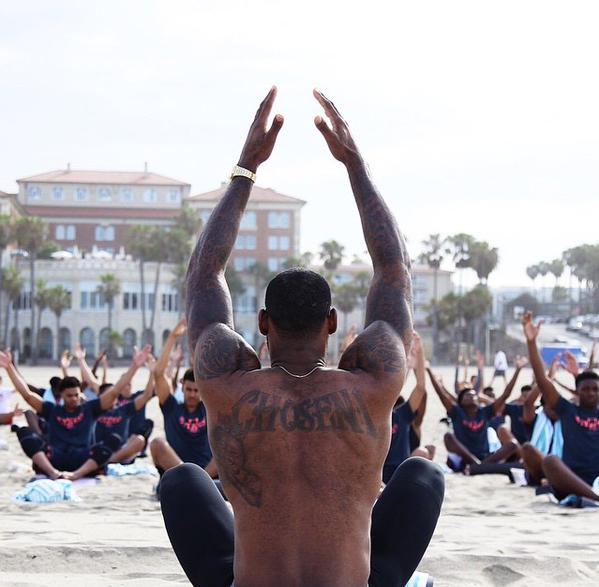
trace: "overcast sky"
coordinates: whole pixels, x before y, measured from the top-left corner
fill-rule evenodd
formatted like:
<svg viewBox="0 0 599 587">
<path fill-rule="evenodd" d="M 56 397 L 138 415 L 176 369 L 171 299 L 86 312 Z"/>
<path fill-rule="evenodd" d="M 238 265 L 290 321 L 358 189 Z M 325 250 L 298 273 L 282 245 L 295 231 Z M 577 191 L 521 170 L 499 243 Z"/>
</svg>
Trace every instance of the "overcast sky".
<svg viewBox="0 0 599 587">
<path fill-rule="evenodd" d="M 311 119 L 320 111 L 310 92 L 317 86 L 334 100 L 348 122 L 381 190 L 396 215 L 413 255 L 420 253 L 420 241 L 429 234 L 467 232 L 500 248 L 500 265 L 490 280 L 491 286 L 526 284 L 525 267 L 583 242 L 596 242 L 599 225 L 599 3 L 591 1 L 417 2 L 298 2 L 292 7 L 273 1 L 207 3 L 198 1 L 0 1 L 0 105 L 1 127 L 0 190 L 15 192 L 17 178 L 65 167 L 69 161 L 74 169 L 141 170 L 147 160 L 150 170 L 191 183 L 193 194 L 211 190 L 225 180 L 237 157 L 258 103 L 273 83 L 280 87 L 275 111 L 285 115 L 286 121 L 271 159 L 259 169 L 258 184 L 307 201 L 302 218 L 302 250 L 317 250 L 322 240 L 338 239 L 351 255 L 365 248 L 344 169 L 329 154 Z"/>
</svg>

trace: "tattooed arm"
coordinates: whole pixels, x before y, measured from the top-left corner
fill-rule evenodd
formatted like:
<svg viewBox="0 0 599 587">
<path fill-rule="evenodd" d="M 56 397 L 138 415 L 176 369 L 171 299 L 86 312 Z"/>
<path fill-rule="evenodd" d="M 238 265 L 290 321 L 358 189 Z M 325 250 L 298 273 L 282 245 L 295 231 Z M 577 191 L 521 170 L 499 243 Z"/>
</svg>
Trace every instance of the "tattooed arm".
<svg viewBox="0 0 599 587">
<path fill-rule="evenodd" d="M 320 115 L 315 120 L 316 127 L 322 133 L 333 156 L 346 166 L 354 196 L 361 219 L 365 240 L 373 262 L 374 275 L 367 299 L 365 330 L 359 335 L 342 356 L 339 367 L 350 370 L 362 369 L 378 376 L 384 375 L 403 378 L 405 374 L 405 354 L 410 345 L 412 329 L 410 263 L 403 238 L 390 211 L 374 185 L 367 166 L 362 158 L 352 137 L 347 124 L 331 101 L 315 89 L 314 94 L 332 124 L 330 128 Z"/>
<path fill-rule="evenodd" d="M 240 369 L 259 369 L 259 362 L 253 350 L 233 329 L 233 316 L 231 298 L 224 274 L 226 265 L 235 243 L 243 213 L 247 204 L 252 186 L 252 181 L 244 177 L 234 177 L 221 200 L 212 213 L 200 237 L 190 260 L 187 276 L 187 322 L 191 349 L 195 349 L 195 371 L 200 380 L 226 375 Z M 240 156 L 239 165 L 255 173 L 259 165 L 268 159 L 273 149 L 277 135 L 283 123 L 283 117 L 277 113 L 269 130 L 265 127 L 277 92 L 274 86 L 259 107 Z"/>
</svg>

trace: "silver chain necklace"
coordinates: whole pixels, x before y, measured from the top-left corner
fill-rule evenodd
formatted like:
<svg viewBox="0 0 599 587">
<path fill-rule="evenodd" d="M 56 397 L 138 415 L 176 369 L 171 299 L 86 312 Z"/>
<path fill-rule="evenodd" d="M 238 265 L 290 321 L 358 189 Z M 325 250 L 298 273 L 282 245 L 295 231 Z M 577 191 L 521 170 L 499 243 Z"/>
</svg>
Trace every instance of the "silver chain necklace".
<svg viewBox="0 0 599 587">
<path fill-rule="evenodd" d="M 324 366 L 324 361 L 321 360 L 309 371 L 307 373 L 298 375 L 291 372 L 282 365 L 277 363 L 278 364 L 272 364 L 271 367 L 277 367 L 281 369 L 286 373 L 291 376 L 295 378 L 304 378 L 310 375 L 319 368 Z"/>
</svg>

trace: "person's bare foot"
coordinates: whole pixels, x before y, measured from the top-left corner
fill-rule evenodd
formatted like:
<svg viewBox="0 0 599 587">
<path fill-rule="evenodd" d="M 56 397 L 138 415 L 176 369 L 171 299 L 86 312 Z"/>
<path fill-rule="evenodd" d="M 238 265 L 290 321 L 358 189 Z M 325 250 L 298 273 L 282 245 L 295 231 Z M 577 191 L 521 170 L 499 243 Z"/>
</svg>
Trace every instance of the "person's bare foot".
<svg viewBox="0 0 599 587">
<path fill-rule="evenodd" d="M 73 481 L 75 480 L 74 475 L 72 472 L 60 472 L 60 478 L 63 479 Z"/>
<path fill-rule="evenodd" d="M 427 450 L 430 456 L 430 460 L 433 461 L 436 453 L 436 449 L 435 445 L 426 445 L 425 447 Z"/>
</svg>

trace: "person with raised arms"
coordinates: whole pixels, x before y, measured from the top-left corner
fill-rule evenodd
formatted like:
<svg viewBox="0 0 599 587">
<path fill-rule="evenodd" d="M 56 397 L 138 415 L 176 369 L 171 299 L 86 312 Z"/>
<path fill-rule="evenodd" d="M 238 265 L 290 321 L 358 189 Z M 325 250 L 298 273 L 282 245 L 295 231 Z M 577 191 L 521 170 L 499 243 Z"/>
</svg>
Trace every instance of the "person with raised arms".
<svg viewBox="0 0 599 587">
<path fill-rule="evenodd" d="M 562 457 L 551 455 L 544 457 L 542 464 L 543 473 L 559 500 L 572 495 L 599 501 L 599 375 L 590 370 L 580 372 L 575 379 L 578 406 L 562 397 L 546 374 L 536 342 L 542 323 L 534 324 L 531 312 L 527 312 L 523 317 L 522 324 L 528 348 L 530 362 L 534 372 L 536 382 L 543 396 L 546 406 L 554 410 L 560 419 L 563 438 Z"/>
<path fill-rule="evenodd" d="M 155 465 L 161 475 L 166 471 L 184 462 L 194 463 L 206 470 L 211 477 L 218 477 L 208 439 L 206 411 L 200 395 L 193 371 L 189 369 L 183 374 L 183 404 L 178 403 L 173 392 L 172 383 L 166 372 L 168 362 L 177 338 L 186 332 L 186 320 L 182 319 L 169 335 L 164 345 L 160 356 L 153 368 L 155 391 L 163 415 L 166 439 L 159 437 L 153 439 L 150 444 L 150 450 Z"/>
<path fill-rule="evenodd" d="M 81 385 L 77 378 L 69 376 L 62 379 L 59 387 L 62 401 L 61 405 L 43 401 L 36 393 L 31 392 L 20 374 L 16 369 L 9 352 L 0 352 L 0 366 L 6 370 L 16 389 L 30 406 L 46 420 L 48 428 L 47 442 L 29 427 L 14 428 L 22 448 L 27 456 L 31 459 L 35 470 L 44 474 L 51 479 L 63 478 L 75 480 L 93 473 L 108 463 L 113 452 L 118 449 L 118 440 L 112 437 L 102 442 L 93 444 L 93 434 L 96 422 L 103 412 L 110 410 L 121 389 L 128 385 L 137 370 L 145 361 L 151 349 L 147 346 L 135 356 L 129 369 L 110 390 L 103 394 L 99 399 L 83 401 Z"/>
<path fill-rule="evenodd" d="M 273 87 L 258 109 L 227 190 L 202 231 L 190 261 L 187 278 L 187 318 L 190 348 L 194 350 L 194 369 L 208 416 L 209 436 L 222 485 L 234 511 L 233 515 L 205 470 L 190 463 L 168 470 L 162 479 L 161 502 L 167 532 L 180 563 L 193 585 L 236 585 L 240 587 L 323 586 L 352 587 L 404 585 L 415 570 L 431 539 L 443 501 L 444 481 L 440 468 L 426 459 L 410 458 L 399 466 L 379 498 L 383 464 L 389 448 L 391 433 L 391 413 L 406 377 L 406 356 L 412 336 L 410 261 L 403 238 L 392 215 L 375 186 L 348 127 L 333 103 L 317 90 L 313 92 L 333 127 L 319 116 L 314 121 L 334 158 L 343 164 L 349 177 L 375 273 L 367 299 L 365 328 L 342 354 L 338 367 L 327 367 L 325 360 L 328 338 L 338 327 L 327 280 L 315 272 L 295 267 L 276 275 L 266 287 L 265 304 L 258 317 L 260 332 L 267 337 L 272 367 L 262 369 L 256 352 L 234 329 L 231 297 L 224 275 L 259 166 L 269 158 L 284 120 L 278 113 L 267 131 L 267 122 L 277 91 Z"/>
</svg>

